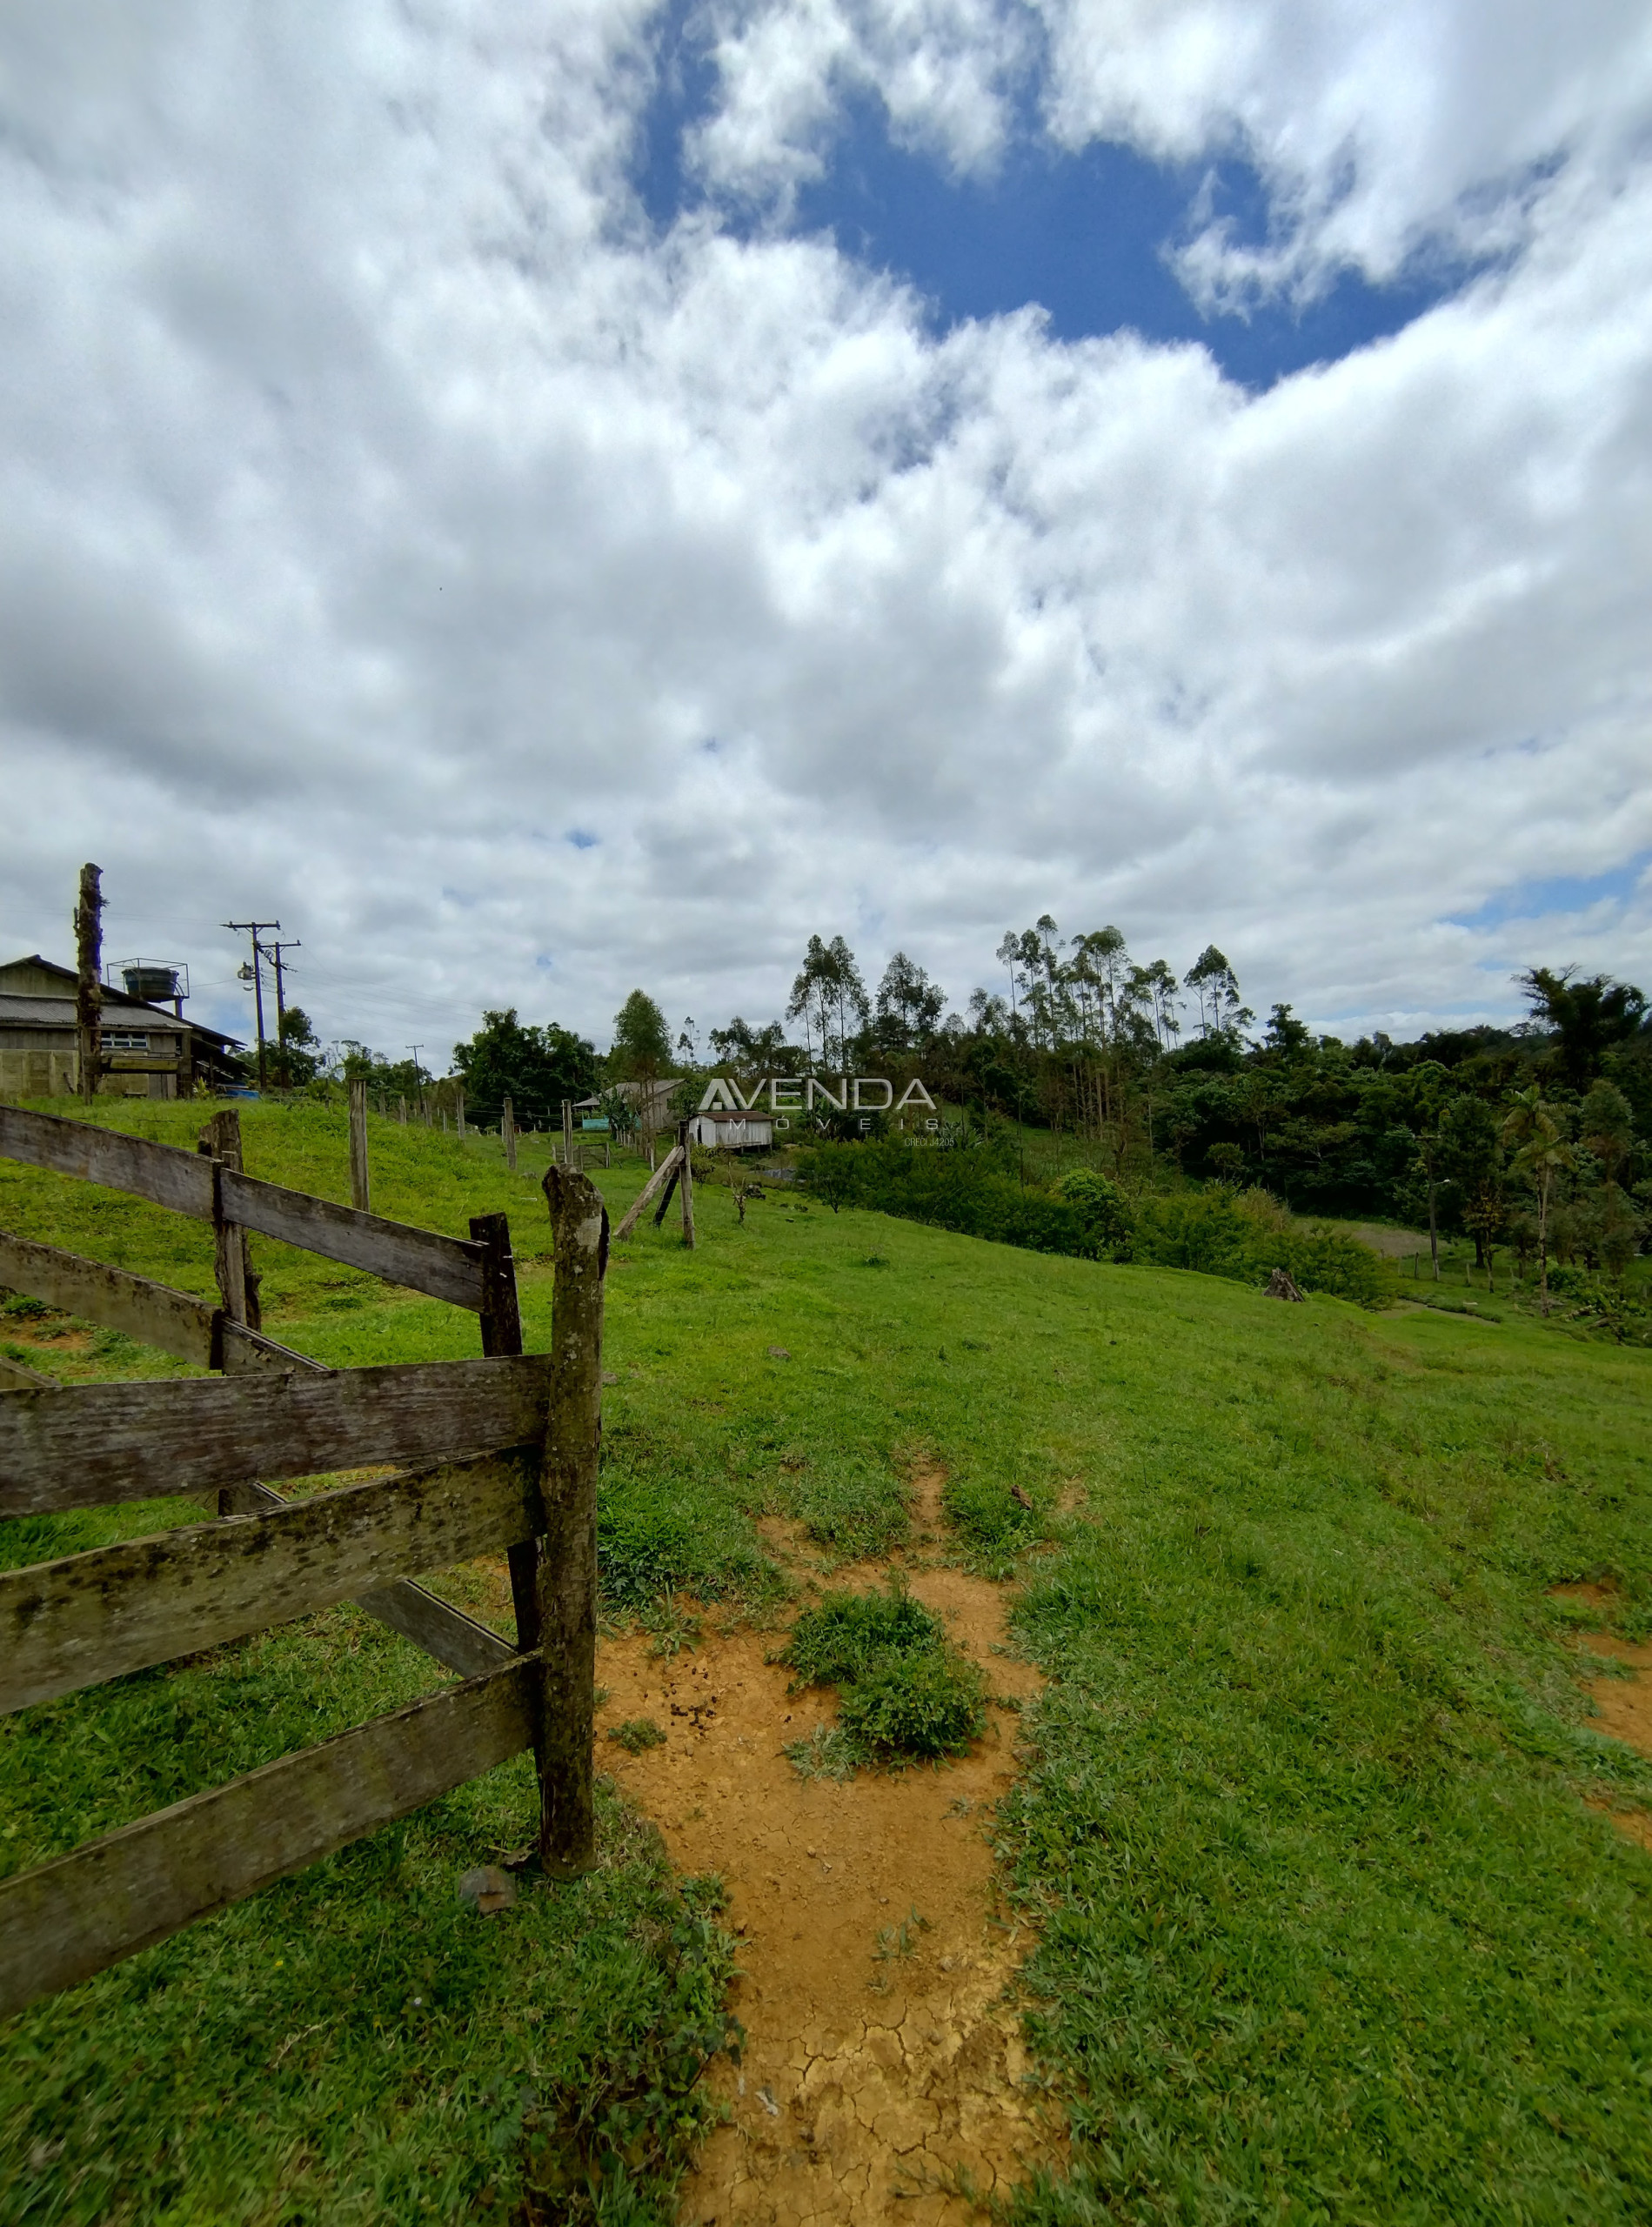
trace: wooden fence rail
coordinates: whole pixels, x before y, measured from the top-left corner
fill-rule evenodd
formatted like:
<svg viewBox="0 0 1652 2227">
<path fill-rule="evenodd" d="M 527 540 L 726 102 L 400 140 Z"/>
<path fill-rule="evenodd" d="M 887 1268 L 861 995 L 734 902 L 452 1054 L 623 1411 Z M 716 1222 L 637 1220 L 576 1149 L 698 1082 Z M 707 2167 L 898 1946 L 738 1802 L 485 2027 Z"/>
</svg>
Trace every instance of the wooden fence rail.
<svg viewBox="0 0 1652 2227">
<path fill-rule="evenodd" d="M 323 1366 L 233 1321 L 224 1309 L 142 1277 L 59 1249 L 0 1231 L 0 1286 L 26 1294 L 76 1315 L 124 1332 L 143 1343 L 205 1368 L 230 1371 L 275 1369 L 329 1374 Z"/>
<path fill-rule="evenodd" d="M 0 1884 L 0 2016 L 88 1976 L 307 1865 L 501 1763 L 534 1743 L 538 1663 L 533 1655 L 516 1655 L 507 1667 L 424 1698 L 405 1709 L 144 1817 Z"/>
<path fill-rule="evenodd" d="M 351 1600 L 459 1673 L 465 1682 L 133 1823 L 0 1884 L 0 2016 L 92 1974 L 532 1747 L 540 1785 L 539 1863 L 551 1877 L 572 1876 L 592 1863 L 596 1479 L 607 1214 L 585 1176 L 557 1168 L 545 1178 L 555 1243 L 552 1354 L 525 1355 L 505 1218 L 477 1217 L 467 1243 L 248 1178 L 223 1150 L 207 1157 L 0 1106 L 0 1153 L 156 1200 L 228 1231 L 255 1229 L 472 1308 L 481 1317 L 482 1358 L 330 1372 L 231 1319 L 241 1301 L 218 1264 L 224 1307 L 22 1238 L 0 1235 L 0 1281 L 225 1374 L 195 1381 L 29 1387 L 0 1396 L 0 1517 L 174 1495 L 217 1499 L 217 1519 L 0 1574 L 0 1712 L 29 1707 Z M 501 1549 L 509 1554 L 517 1620 L 516 1647 L 412 1581 L 413 1575 Z M 405 1461 L 421 1465 L 289 1500 L 269 1482 Z"/>
<path fill-rule="evenodd" d="M 517 1356 L 389 1366 L 317 1374 L 292 1372 L 164 1381 L 104 1383 L 13 1393 L 0 1401 L 0 1515 L 42 1513 L 176 1494 L 195 1496 L 243 1480 L 297 1478 L 380 1463 L 501 1449 L 544 1440 L 552 1364 L 547 1356 Z"/>
<path fill-rule="evenodd" d="M 219 1644 L 337 1604 L 401 1578 L 445 1567 L 538 1536 L 544 1530 L 537 1446 L 520 1455 L 486 1455 L 374 1480 L 285 1503 L 277 1509 L 204 1522 L 0 1574 L 0 1715 Z"/>
<path fill-rule="evenodd" d="M 210 1157 L 28 1109 L 0 1104 L 0 1154 L 132 1194 L 202 1221 L 230 1222 L 479 1313 L 484 1304 L 481 1248 L 474 1243 L 415 1227 L 254 1179 Z"/>
</svg>

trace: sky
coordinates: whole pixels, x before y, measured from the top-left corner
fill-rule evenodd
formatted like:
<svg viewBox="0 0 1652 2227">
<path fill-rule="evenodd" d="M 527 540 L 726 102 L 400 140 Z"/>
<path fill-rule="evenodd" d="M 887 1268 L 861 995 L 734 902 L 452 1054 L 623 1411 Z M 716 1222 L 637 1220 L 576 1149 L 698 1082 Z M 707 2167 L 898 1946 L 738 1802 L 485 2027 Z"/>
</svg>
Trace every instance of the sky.
<svg viewBox="0 0 1652 2227">
<path fill-rule="evenodd" d="M 902 947 L 964 1008 L 1004 933 L 1052 913 L 1066 936 L 1116 922 L 1136 957 L 1185 968 L 1214 940 L 1261 1012 L 1277 1000 L 1344 1037 L 1514 1017 L 1522 966 L 1570 964 L 1652 983 L 1652 14 L 1622 0 L 23 0 L 0 16 L 0 947 L 68 959 L 77 867 L 104 868 L 107 953 L 189 962 L 197 1018 L 247 1031 L 231 920 L 280 920 L 292 990 L 322 1033 L 438 1065 L 489 1006 L 607 1037 L 633 985 L 700 1027 L 780 1014 L 809 934 L 846 935 L 871 979 Z"/>
</svg>

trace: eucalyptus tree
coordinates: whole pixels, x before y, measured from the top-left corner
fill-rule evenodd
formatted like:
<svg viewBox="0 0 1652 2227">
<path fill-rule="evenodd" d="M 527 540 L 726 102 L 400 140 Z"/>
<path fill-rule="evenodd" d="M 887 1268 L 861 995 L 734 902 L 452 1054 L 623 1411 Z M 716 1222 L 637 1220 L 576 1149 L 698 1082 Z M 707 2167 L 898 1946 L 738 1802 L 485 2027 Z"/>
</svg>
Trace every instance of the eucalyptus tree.
<svg viewBox="0 0 1652 2227">
<path fill-rule="evenodd" d="M 1184 979 L 1184 986 L 1193 990 L 1199 1001 L 1201 1036 L 1235 1033 L 1255 1019 L 1254 1013 L 1241 1003 L 1238 979 L 1226 956 L 1212 943 L 1201 953 Z"/>
<path fill-rule="evenodd" d="M 838 934 L 826 949 L 830 966 L 831 1001 L 836 1007 L 839 1026 L 838 1061 L 846 1069 L 849 1064 L 850 1013 L 853 1013 L 857 1027 L 864 1027 L 870 1012 L 870 1002 L 855 957 L 844 938 Z"/>
<path fill-rule="evenodd" d="M 794 980 L 786 1017 L 789 1020 L 801 1019 L 804 1024 L 806 1063 L 813 1064 L 813 1025 L 818 1022 L 821 1048 L 821 1065 L 825 1064 L 827 1016 L 833 993 L 833 964 L 831 953 L 821 938 L 815 933 L 809 938 L 803 965 Z"/>
<path fill-rule="evenodd" d="M 876 993 L 876 1029 L 880 1048 L 895 1053 L 923 1052 L 940 1025 L 946 1004 L 945 992 L 927 976 L 926 971 L 899 949 L 888 961 Z"/>
</svg>

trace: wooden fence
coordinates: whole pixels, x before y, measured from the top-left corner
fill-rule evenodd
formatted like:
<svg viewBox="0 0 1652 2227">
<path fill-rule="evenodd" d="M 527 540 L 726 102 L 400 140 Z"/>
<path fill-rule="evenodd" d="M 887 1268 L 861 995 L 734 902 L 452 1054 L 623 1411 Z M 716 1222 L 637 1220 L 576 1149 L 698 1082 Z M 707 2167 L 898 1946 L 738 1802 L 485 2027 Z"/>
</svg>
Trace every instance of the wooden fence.
<svg viewBox="0 0 1652 2227">
<path fill-rule="evenodd" d="M 545 1178 L 555 1246 L 552 1354 L 525 1355 L 506 1217 L 478 1216 L 462 1241 L 247 1177 L 234 1114 L 216 1116 L 196 1154 L 23 1109 L 0 1106 L 0 1154 L 145 1198 L 214 1225 L 220 1306 L 46 1245 L 0 1233 L 0 1282 L 219 1373 L 203 1379 L 61 1387 L 13 1364 L 0 1377 L 0 1515 L 17 1516 L 177 1494 L 207 1498 L 212 1520 L 0 1574 L 0 1712 L 17 1710 L 351 1600 L 461 1676 L 411 1706 L 161 1810 L 0 1883 L 0 2015 L 83 1979 L 532 1748 L 540 1789 L 539 1862 L 552 1877 L 574 1876 L 593 1861 L 592 1757 L 595 1618 L 595 1495 L 608 1222 L 599 1195 L 582 1174 L 552 1168 Z M 332 1371 L 263 1336 L 244 1240 L 254 1230 L 472 1309 L 479 1317 L 482 1358 Z M 504 1547 L 510 1556 L 516 1645 L 415 1583 L 415 1576 Z M 275 1485 L 298 1478 L 390 1462 L 412 1465 L 365 1481 L 288 1501 Z"/>
</svg>

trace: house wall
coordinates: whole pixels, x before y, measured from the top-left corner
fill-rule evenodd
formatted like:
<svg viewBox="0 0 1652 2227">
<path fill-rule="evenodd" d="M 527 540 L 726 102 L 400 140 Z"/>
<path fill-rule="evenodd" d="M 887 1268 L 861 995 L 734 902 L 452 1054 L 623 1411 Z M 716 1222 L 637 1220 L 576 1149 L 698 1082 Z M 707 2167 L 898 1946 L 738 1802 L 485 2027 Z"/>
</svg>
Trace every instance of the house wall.
<svg viewBox="0 0 1652 2227">
<path fill-rule="evenodd" d="M 0 1042 L 0 1097 L 30 1099 L 77 1095 L 79 1067 L 77 1048 L 48 1041 L 21 1045 Z M 99 1080 L 99 1094 L 174 1099 L 180 1093 L 177 1060 L 142 1060 L 140 1054 L 124 1059 L 116 1054 L 117 1064 Z"/>
</svg>

